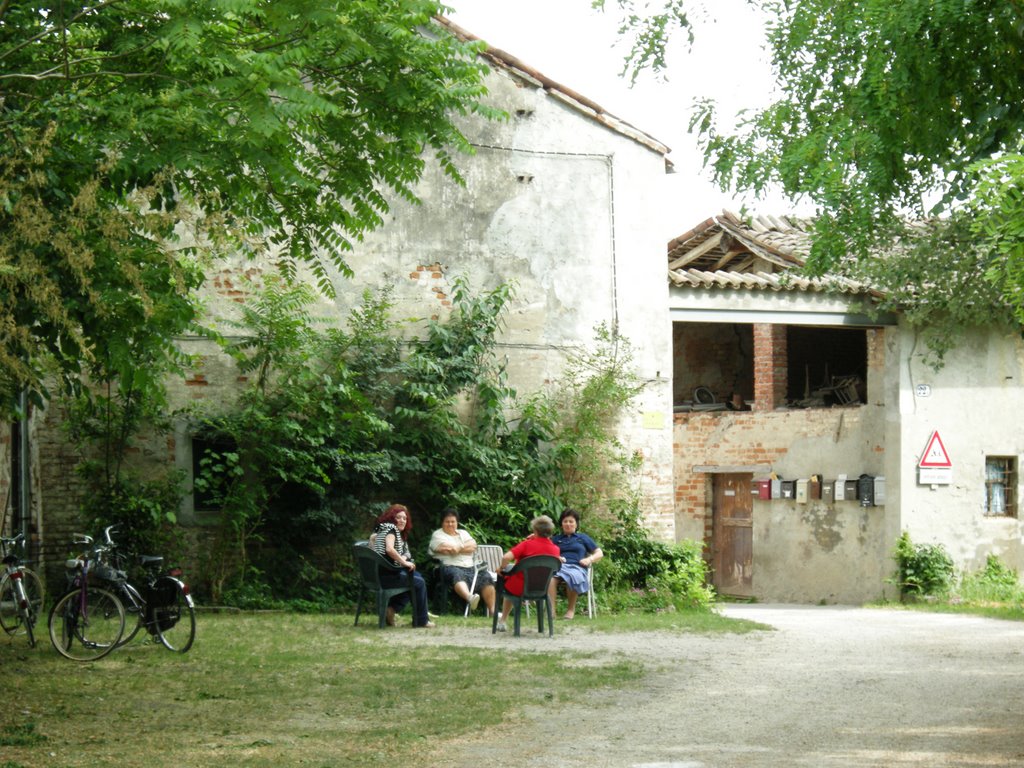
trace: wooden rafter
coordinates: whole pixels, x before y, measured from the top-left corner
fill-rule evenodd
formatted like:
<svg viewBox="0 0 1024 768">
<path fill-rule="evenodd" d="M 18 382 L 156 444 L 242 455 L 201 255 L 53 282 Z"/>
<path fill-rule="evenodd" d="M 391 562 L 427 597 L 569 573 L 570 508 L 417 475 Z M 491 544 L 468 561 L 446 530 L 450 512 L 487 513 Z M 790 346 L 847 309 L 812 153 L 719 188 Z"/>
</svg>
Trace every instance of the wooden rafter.
<svg viewBox="0 0 1024 768">
<path fill-rule="evenodd" d="M 719 232 L 695 248 L 684 255 L 675 259 L 669 263 L 669 270 L 676 270 L 689 264 L 720 245 L 723 232 Z"/>
</svg>

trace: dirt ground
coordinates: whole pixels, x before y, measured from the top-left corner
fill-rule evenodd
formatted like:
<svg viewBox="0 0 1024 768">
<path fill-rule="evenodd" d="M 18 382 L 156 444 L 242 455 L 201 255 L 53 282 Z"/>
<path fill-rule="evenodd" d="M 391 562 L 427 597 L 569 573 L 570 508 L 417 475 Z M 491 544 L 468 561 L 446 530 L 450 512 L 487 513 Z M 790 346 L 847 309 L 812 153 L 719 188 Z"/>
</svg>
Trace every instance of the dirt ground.
<svg viewBox="0 0 1024 768">
<path fill-rule="evenodd" d="M 1024 766 L 1024 624 L 972 617 L 883 609 L 766 605 L 730 605 L 721 609 L 726 615 L 753 620 L 775 628 L 743 635 L 615 634 L 589 631 L 586 618 L 556 623 L 556 638 L 537 636 L 535 624 L 525 626 L 522 637 L 444 629 L 394 633 L 403 642 L 452 642 L 455 631 L 461 644 L 567 654 L 576 649 L 634 659 L 647 680 L 641 691 L 581 691 L 576 705 L 528 709 L 524 718 L 486 741 L 470 741 L 445 749 L 444 764 L 456 768 L 475 766 L 679 768 L 857 767 Z M 512 681 L 494 682 L 495 693 L 514 690 Z"/>
</svg>

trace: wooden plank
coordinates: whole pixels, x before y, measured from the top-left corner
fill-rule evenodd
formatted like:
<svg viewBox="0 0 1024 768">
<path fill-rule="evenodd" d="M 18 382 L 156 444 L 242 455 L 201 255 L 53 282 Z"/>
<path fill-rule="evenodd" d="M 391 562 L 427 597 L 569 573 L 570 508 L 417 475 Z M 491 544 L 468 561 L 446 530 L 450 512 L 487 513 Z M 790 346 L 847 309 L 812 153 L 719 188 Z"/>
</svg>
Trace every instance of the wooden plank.
<svg viewBox="0 0 1024 768">
<path fill-rule="evenodd" d="M 715 235 L 683 256 L 677 258 L 670 262 L 669 267 L 670 271 L 677 269 L 691 263 L 705 254 L 718 246 L 722 238 L 722 233 L 720 232 Z"/>
</svg>

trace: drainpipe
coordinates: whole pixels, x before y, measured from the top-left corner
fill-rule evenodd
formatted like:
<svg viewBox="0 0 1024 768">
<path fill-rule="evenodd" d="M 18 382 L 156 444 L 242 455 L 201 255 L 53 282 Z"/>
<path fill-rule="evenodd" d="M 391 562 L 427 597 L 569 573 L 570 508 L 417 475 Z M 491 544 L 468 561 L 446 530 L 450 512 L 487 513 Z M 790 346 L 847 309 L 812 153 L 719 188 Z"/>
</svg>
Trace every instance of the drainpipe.
<svg viewBox="0 0 1024 768">
<path fill-rule="evenodd" d="M 18 468 L 19 492 L 16 502 L 18 506 L 18 520 L 20 524 L 20 532 L 24 534 L 26 542 L 30 542 L 30 521 L 31 515 L 30 472 L 29 420 L 28 413 L 29 403 L 27 390 L 23 389 L 19 397 L 19 407 L 21 414 L 19 425 Z"/>
</svg>

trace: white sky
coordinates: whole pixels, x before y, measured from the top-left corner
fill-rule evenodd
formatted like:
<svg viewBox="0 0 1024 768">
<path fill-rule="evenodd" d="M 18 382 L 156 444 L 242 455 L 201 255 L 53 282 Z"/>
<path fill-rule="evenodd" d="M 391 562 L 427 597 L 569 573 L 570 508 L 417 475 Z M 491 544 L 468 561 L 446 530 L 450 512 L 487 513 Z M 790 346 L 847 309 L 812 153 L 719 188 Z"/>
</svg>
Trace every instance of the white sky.
<svg viewBox="0 0 1024 768">
<path fill-rule="evenodd" d="M 666 178 L 663 234 L 668 240 L 725 208 L 737 211 L 745 204 L 752 213 L 784 214 L 804 209 L 778 195 L 762 202 L 719 191 L 710 181 L 694 137 L 687 132 L 693 99 L 709 96 L 718 100 L 720 121 L 742 108 L 766 105 L 773 83 L 763 44 L 763 25 L 745 0 L 708 0 L 715 18 L 695 18 L 695 44 L 690 51 L 682 34 L 674 45 L 667 83 L 648 76 L 630 89 L 628 80 L 619 76 L 627 49 L 617 43 L 617 16 L 610 0 L 605 14 L 591 10 L 589 0 L 447 0 L 454 11 L 449 18 L 469 32 L 519 58 L 547 76 L 597 102 L 602 107 L 671 147 L 676 174 Z"/>
</svg>

